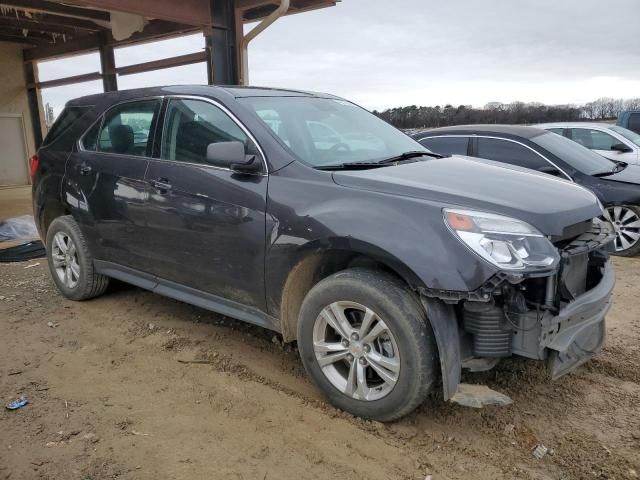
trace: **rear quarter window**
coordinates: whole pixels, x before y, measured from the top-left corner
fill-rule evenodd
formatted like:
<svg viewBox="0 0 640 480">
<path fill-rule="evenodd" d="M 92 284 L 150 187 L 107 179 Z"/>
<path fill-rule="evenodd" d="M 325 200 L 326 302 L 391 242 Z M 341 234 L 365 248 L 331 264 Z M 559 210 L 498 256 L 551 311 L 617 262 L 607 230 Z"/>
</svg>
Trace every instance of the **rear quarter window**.
<svg viewBox="0 0 640 480">
<path fill-rule="evenodd" d="M 42 145 L 48 145 L 54 142 L 63 135 L 63 133 L 77 121 L 91 110 L 91 107 L 87 106 L 83 106 L 79 107 L 65 107 L 56 120 L 49 131 Z"/>
</svg>

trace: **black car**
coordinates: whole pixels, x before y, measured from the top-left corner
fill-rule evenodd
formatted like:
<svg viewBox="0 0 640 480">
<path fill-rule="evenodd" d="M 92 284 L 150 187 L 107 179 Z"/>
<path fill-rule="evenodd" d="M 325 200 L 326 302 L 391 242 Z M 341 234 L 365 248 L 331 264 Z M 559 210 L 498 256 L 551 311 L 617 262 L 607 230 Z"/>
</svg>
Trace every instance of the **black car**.
<svg viewBox="0 0 640 480">
<path fill-rule="evenodd" d="M 559 177 L 586 187 L 594 193 L 606 208 L 607 218 L 614 226 L 616 234 L 615 249 L 617 255 L 634 256 L 640 254 L 640 166 L 607 159 L 562 136 L 538 128 L 508 125 L 468 125 L 433 129 L 413 134 L 413 138 L 432 151 L 445 155 L 458 154 L 487 159 L 527 168 Z"/>
<path fill-rule="evenodd" d="M 196 86 L 181 86 L 114 92 L 71 100 L 32 161 L 34 210 L 41 235 L 46 240 L 51 277 L 64 296 L 83 301 L 105 292 L 110 277 L 282 333 L 285 342 L 296 341 L 306 370 L 336 406 L 358 415 L 383 420 L 393 420 L 412 411 L 424 399 L 441 374 L 445 399 L 455 399 L 463 367 L 481 371 L 512 355 L 547 361 L 553 377 L 560 376 L 590 358 L 603 344 L 605 315 L 610 307 L 614 278 L 607 252 L 614 236 L 610 224 L 599 220 L 603 208 L 589 191 L 547 176 L 461 158 L 434 158 L 418 143 L 360 107 L 334 96 L 273 89 Z"/>
</svg>

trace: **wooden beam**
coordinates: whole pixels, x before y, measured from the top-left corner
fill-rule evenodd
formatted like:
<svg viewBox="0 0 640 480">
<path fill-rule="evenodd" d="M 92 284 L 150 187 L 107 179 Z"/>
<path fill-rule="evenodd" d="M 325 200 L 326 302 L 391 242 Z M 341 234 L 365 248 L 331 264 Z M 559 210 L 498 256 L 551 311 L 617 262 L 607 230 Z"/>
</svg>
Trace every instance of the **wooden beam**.
<svg viewBox="0 0 640 480">
<path fill-rule="evenodd" d="M 0 41 L 23 44 L 26 45 L 41 45 L 46 46 L 47 42 L 40 39 L 35 39 L 23 36 L 24 35 L 14 35 L 2 33 L 0 31 Z"/>
<path fill-rule="evenodd" d="M 336 2 L 335 0 L 292 0 L 288 11 L 286 15 L 291 15 L 328 7 L 335 6 Z M 264 4 L 244 10 L 244 22 L 251 22 L 256 21 L 269 15 L 274 10 L 277 8 L 277 2 L 265 2 Z"/>
<path fill-rule="evenodd" d="M 67 77 L 51 80 L 38 82 L 34 86 L 39 89 L 49 88 L 73 84 L 85 82 L 90 81 L 101 80 L 103 75 L 99 72 L 93 72 L 89 73 L 83 74 Z M 33 87 L 34 85 L 28 85 L 28 87 Z"/>
<path fill-rule="evenodd" d="M 5 7 L 11 7 L 34 12 L 57 14 L 69 17 L 101 22 L 110 22 L 110 15 L 108 12 L 68 6 L 60 3 L 42 0 L 0 0 L 0 6 Z"/>
<path fill-rule="evenodd" d="M 118 91 L 117 82 L 117 75 L 115 71 L 115 59 L 113 46 L 109 45 L 105 44 L 101 45 L 99 51 L 104 92 L 114 91 Z"/>
<path fill-rule="evenodd" d="M 277 0 L 235 0 L 235 7 L 240 10 L 244 10 L 252 8 L 261 7 L 267 5 L 277 5 Z"/>
<path fill-rule="evenodd" d="M 18 37 L 22 36 L 30 40 L 34 44 L 44 44 L 42 45 L 54 44 L 57 42 L 53 37 L 54 34 L 49 33 L 30 30 L 26 32 L 19 28 L 10 27 L 4 26 L 0 26 L 0 34 Z M 59 42 L 63 44 L 63 39 L 59 37 Z"/>
<path fill-rule="evenodd" d="M 40 24 L 47 25 L 52 27 L 69 28 L 77 29 L 87 31 L 98 31 L 104 28 L 92 21 L 84 20 L 58 15 L 34 13 L 29 18 L 23 14 L 19 14 L 16 17 L 15 13 L 8 13 L 4 15 L 0 11 L 0 18 L 4 21 L 17 21 L 34 22 Z"/>
<path fill-rule="evenodd" d="M 124 46 L 132 44 L 136 44 L 174 37 L 197 32 L 202 30 L 191 25 L 177 24 L 176 23 L 162 20 L 152 20 L 147 24 L 142 32 L 134 32 L 129 38 L 122 40 L 116 41 L 109 32 L 106 43 L 115 47 Z"/>
<path fill-rule="evenodd" d="M 107 10 L 111 10 L 140 15 L 149 18 L 159 19 L 196 26 L 204 26 L 208 24 L 210 18 L 209 9 L 209 1 L 203 0 L 180 0 L 178 6 L 176 0 L 138 0 L 134 1 L 128 0 L 74 0 L 74 3 Z"/>
<path fill-rule="evenodd" d="M 196 27 L 181 25 L 160 20 L 155 20 L 148 23 L 143 32 L 137 32 L 127 39 L 120 41 L 116 41 L 112 36 L 110 32 L 105 32 L 106 40 L 102 37 L 100 32 L 75 38 L 64 43 L 52 45 L 47 45 L 25 51 L 25 60 L 29 61 L 46 60 L 67 57 L 72 55 L 85 53 L 98 50 L 101 45 L 106 44 L 114 47 L 123 46 L 157 40 L 199 31 Z"/>
<path fill-rule="evenodd" d="M 49 60 L 77 54 L 85 53 L 97 50 L 100 45 L 100 38 L 98 34 L 91 34 L 84 36 L 78 37 L 63 43 L 44 45 L 24 51 L 24 60 L 28 62 L 47 59 Z"/>
<path fill-rule="evenodd" d="M 211 14 L 211 24 L 215 26 L 205 33 L 205 38 L 207 57 L 207 76 L 209 84 L 230 85 L 237 85 L 239 81 L 238 57 L 237 52 L 240 46 L 236 44 L 237 38 L 236 10 L 234 0 L 213 0 Z"/>
<path fill-rule="evenodd" d="M 66 35 L 70 37 L 76 36 L 78 32 L 77 30 L 73 28 L 50 24 L 43 23 L 30 20 L 25 20 L 9 19 L 5 17 L 0 17 L 0 31 L 4 31 L 5 29 L 28 30 L 31 32 L 42 32 Z"/>
<path fill-rule="evenodd" d="M 175 67 L 203 62 L 207 60 L 207 56 L 205 51 L 199 52 L 148 62 L 115 68 L 115 72 L 119 75 L 128 75 Z"/>
<path fill-rule="evenodd" d="M 25 80 L 27 87 L 27 97 L 31 120 L 31 125 L 36 150 L 38 149 L 42 143 L 43 138 L 42 131 L 42 127 L 38 97 L 39 97 L 38 91 L 35 85 L 38 80 L 38 76 L 37 65 L 31 62 L 24 62 L 24 70 Z"/>
</svg>

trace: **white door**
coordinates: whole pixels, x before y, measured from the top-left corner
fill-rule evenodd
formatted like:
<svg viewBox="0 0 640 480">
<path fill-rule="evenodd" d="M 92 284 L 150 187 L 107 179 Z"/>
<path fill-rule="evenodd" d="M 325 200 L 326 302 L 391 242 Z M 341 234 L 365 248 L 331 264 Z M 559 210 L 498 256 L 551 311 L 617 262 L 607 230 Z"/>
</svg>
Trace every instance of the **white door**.
<svg viewBox="0 0 640 480">
<path fill-rule="evenodd" d="M 26 146 L 23 119 L 21 115 L 0 113 L 0 186 L 7 185 L 25 185 L 29 183 L 28 166 L 28 156 L 26 150 Z"/>
</svg>

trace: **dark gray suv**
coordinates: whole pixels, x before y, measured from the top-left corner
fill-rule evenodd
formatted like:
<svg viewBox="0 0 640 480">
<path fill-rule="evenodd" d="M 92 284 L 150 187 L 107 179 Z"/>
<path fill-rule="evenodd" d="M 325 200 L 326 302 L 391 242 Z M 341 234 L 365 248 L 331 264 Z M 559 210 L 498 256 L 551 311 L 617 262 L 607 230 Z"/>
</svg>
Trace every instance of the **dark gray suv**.
<svg viewBox="0 0 640 480">
<path fill-rule="evenodd" d="M 548 362 L 552 377 L 559 377 L 591 357 L 602 345 L 614 279 L 607 252 L 613 238 L 611 225 L 599 220 L 603 209 L 592 193 L 572 183 L 524 169 L 459 157 L 441 159 L 407 136 L 356 105 L 331 95 L 261 88 L 180 86 L 115 92 L 70 101 L 32 161 L 34 213 L 46 244 L 52 278 L 64 296 L 83 301 L 106 292 L 110 277 L 282 333 L 286 342 L 297 340 L 301 358 L 309 374 L 334 405 L 360 416 L 389 421 L 411 412 L 441 377 L 445 401 L 458 391 L 462 369 L 485 370 L 512 354 Z"/>
</svg>

